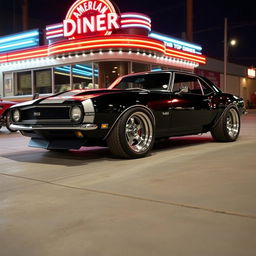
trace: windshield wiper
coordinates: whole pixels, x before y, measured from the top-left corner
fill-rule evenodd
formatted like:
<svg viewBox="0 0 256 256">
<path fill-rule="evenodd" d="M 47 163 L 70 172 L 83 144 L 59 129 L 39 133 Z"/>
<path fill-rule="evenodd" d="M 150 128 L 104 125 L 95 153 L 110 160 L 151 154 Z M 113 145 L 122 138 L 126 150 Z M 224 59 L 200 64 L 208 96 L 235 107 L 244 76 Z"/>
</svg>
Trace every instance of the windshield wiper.
<svg viewBox="0 0 256 256">
<path fill-rule="evenodd" d="M 147 92 L 150 92 L 150 90 L 142 88 L 126 88 L 126 90 L 139 90 Z"/>
</svg>

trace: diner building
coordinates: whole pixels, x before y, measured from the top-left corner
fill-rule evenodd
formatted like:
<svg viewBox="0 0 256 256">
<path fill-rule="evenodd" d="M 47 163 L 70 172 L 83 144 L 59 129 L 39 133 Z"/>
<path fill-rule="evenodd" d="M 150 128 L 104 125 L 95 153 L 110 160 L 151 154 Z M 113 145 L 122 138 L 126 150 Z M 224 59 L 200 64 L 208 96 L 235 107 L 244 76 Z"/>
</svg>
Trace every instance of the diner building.
<svg viewBox="0 0 256 256">
<path fill-rule="evenodd" d="M 192 71 L 199 66 L 206 64 L 206 58 L 202 53 L 202 47 L 195 44 L 153 31 L 151 27 L 151 19 L 147 15 L 139 13 L 121 13 L 114 3 L 108 0 L 77 0 L 69 9 L 64 20 L 59 23 L 47 26 L 43 32 L 37 29 L 0 37 L 0 93 L 3 98 L 18 101 L 30 100 L 36 93 L 41 96 L 73 89 L 107 88 L 117 77 L 130 73 L 146 71 L 175 69 Z"/>
</svg>

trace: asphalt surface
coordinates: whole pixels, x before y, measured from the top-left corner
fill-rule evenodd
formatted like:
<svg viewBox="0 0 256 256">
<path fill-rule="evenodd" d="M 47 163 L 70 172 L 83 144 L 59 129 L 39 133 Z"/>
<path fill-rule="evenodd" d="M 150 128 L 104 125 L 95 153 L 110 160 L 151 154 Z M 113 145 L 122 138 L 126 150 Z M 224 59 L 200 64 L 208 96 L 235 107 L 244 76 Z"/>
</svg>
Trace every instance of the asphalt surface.
<svg viewBox="0 0 256 256">
<path fill-rule="evenodd" d="M 17 133 L 11 134 L 3 127 L 0 131 L 0 256 L 56 256 L 60 255 L 89 256 L 160 256 L 164 255 L 183 256 L 237 256 L 256 255 L 256 111 L 252 111 L 242 118 L 241 136 L 238 141 L 231 143 L 216 143 L 212 141 L 210 134 L 176 138 L 158 143 L 148 157 L 135 160 L 125 160 L 115 159 L 107 148 L 93 147 L 64 153 L 48 152 L 42 149 L 27 148 L 28 139 Z"/>
</svg>

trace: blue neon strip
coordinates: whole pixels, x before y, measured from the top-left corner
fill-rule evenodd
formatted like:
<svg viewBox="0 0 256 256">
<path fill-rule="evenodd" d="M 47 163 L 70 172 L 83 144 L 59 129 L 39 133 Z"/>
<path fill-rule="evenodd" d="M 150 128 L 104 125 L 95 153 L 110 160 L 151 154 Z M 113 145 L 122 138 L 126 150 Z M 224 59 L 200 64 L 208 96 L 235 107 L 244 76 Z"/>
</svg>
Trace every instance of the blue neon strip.
<svg viewBox="0 0 256 256">
<path fill-rule="evenodd" d="M 149 36 L 149 37 L 153 38 L 167 42 L 174 43 L 184 46 L 189 47 L 196 50 L 201 51 L 202 49 L 202 47 L 200 46 L 189 43 L 185 43 L 187 42 L 182 41 L 169 37 L 153 32 L 151 32 Z"/>
<path fill-rule="evenodd" d="M 90 68 L 90 67 L 77 64 L 75 66 L 82 69 L 88 70 L 92 72 L 92 68 Z M 96 69 L 93 70 L 95 71 L 93 72 L 98 73 L 98 70 Z"/>
<path fill-rule="evenodd" d="M 81 71 L 81 70 L 74 68 L 72 68 L 72 73 L 79 75 L 84 75 L 88 77 L 92 77 L 92 72 Z M 64 72 L 70 73 L 70 67 L 65 66 L 63 67 L 56 67 L 55 70 L 63 71 Z M 96 77 L 98 77 L 98 74 L 95 74 Z"/>
<path fill-rule="evenodd" d="M 39 45 L 39 31 L 37 30 L 32 30 L 34 31 L 25 32 L 8 36 L 2 37 L 0 39 L 0 51 L 1 53 L 11 51 L 24 49 L 33 47 Z"/>
<path fill-rule="evenodd" d="M 162 69 L 160 68 L 155 68 L 151 69 L 151 71 L 162 71 Z"/>
<path fill-rule="evenodd" d="M 38 38 L 39 36 L 39 31 L 37 30 L 32 30 L 34 31 L 25 32 L 21 33 L 8 36 L 0 37 L 0 44 L 7 42 L 11 42 L 18 41 L 22 39 L 33 38 Z"/>
<path fill-rule="evenodd" d="M 22 42 L 17 42 L 10 44 L 1 45 L 0 48 L 0 52 L 6 52 L 14 50 L 22 49 L 31 47 L 39 45 L 38 44 L 38 42 L 32 39 L 31 40 L 21 41 Z"/>
<path fill-rule="evenodd" d="M 84 71 L 78 70 L 80 69 L 72 68 L 72 72 L 75 73 L 88 76 L 91 77 L 92 77 L 92 72 Z M 98 77 L 98 74 L 95 74 L 96 77 Z"/>
<path fill-rule="evenodd" d="M 79 69 L 72 68 L 72 72 L 80 75 L 84 75 L 91 76 L 92 74 L 93 73 L 77 70 Z M 57 67 L 54 69 L 62 71 L 69 73 L 70 73 L 70 69 L 71 68 L 67 67 L 63 66 L 65 67 Z"/>
<path fill-rule="evenodd" d="M 63 66 L 65 67 L 57 67 L 53 69 L 58 70 L 70 73 L 70 69 L 71 68 L 67 67 Z"/>
<path fill-rule="evenodd" d="M 47 40 L 54 38 L 61 37 L 65 36 L 64 35 L 63 33 L 60 34 L 58 34 L 45 37 L 47 38 Z"/>
<path fill-rule="evenodd" d="M 63 24 L 58 24 L 54 25 L 51 25 L 46 27 L 46 29 L 47 31 L 59 28 L 63 28 Z"/>
</svg>

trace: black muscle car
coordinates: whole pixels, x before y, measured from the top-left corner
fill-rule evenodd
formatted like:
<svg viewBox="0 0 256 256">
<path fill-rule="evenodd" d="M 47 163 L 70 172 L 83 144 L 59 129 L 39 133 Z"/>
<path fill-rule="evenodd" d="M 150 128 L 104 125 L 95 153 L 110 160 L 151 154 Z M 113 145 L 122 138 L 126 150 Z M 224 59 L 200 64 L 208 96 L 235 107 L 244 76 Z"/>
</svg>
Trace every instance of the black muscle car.
<svg viewBox="0 0 256 256">
<path fill-rule="evenodd" d="M 238 138 L 240 130 L 240 115 L 245 111 L 243 99 L 223 92 L 215 86 L 212 82 L 205 78 L 191 73 L 172 70 L 173 71 L 149 72 L 140 73 L 119 77 L 108 89 L 78 90 L 72 90 L 49 97 L 15 105 L 11 108 L 12 116 L 12 128 L 18 130 L 25 136 L 31 137 L 29 145 L 35 147 L 41 147 L 50 150 L 78 149 L 83 146 L 107 145 L 114 155 L 126 158 L 136 158 L 145 156 L 152 149 L 155 139 L 210 132 L 216 141 L 231 142 Z"/>
</svg>

